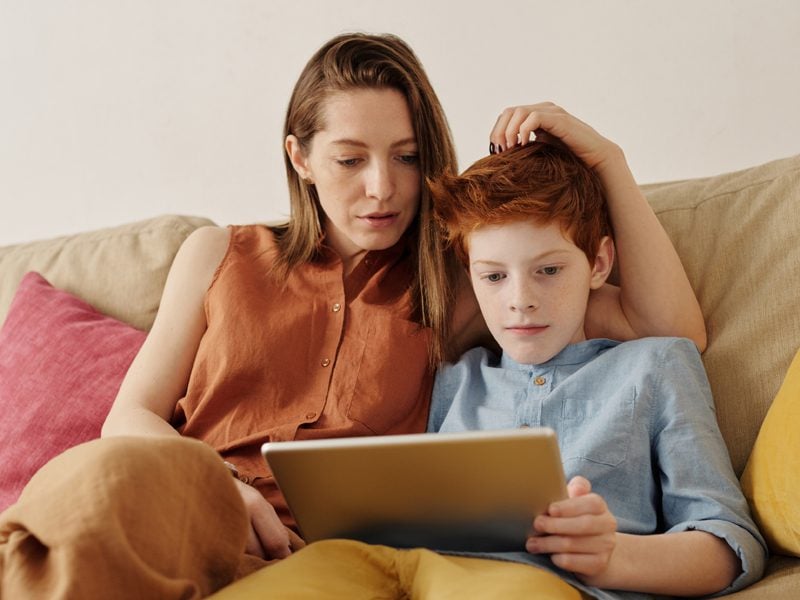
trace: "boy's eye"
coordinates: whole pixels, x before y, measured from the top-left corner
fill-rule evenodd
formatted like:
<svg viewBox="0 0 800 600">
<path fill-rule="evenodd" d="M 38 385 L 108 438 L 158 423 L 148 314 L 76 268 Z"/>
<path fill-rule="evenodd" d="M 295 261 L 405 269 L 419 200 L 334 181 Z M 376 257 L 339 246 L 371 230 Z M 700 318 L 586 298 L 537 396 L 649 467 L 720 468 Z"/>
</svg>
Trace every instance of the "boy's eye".
<svg viewBox="0 0 800 600">
<path fill-rule="evenodd" d="M 551 276 L 559 273 L 561 269 L 561 267 L 555 266 L 548 266 L 543 268 L 542 267 L 541 271 L 543 274 Z"/>
</svg>

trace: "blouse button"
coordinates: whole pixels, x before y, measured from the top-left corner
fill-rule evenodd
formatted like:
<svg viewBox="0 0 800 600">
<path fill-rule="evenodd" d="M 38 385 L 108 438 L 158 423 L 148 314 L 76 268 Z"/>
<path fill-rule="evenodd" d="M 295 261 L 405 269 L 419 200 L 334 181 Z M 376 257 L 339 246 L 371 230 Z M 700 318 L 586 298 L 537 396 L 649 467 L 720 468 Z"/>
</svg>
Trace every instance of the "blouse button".
<svg viewBox="0 0 800 600">
<path fill-rule="evenodd" d="M 534 380 L 535 385 L 540 386 L 545 384 L 546 383 L 546 379 L 545 378 L 541 376 L 537 376 Z"/>
<path fill-rule="evenodd" d="M 330 365 L 330 361 L 328 358 L 324 358 L 320 363 L 322 367 L 326 367 Z"/>
<path fill-rule="evenodd" d="M 307 419 L 310 420 L 315 418 L 316 417 L 316 413 L 314 412 L 310 412 L 305 415 L 306 420 Z"/>
<path fill-rule="evenodd" d="M 332 311 L 335 312 L 339 312 L 341 308 L 341 305 L 338 303 L 334 303 L 332 306 Z"/>
</svg>

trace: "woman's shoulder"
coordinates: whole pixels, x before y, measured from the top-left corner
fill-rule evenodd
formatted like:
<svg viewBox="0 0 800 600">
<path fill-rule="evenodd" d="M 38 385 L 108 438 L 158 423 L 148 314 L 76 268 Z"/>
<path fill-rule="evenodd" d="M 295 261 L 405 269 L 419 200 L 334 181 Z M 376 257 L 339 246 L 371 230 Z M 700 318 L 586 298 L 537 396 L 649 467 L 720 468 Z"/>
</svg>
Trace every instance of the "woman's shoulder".
<svg viewBox="0 0 800 600">
<path fill-rule="evenodd" d="M 202 265 L 215 267 L 222 261 L 230 242 L 232 232 L 227 228 L 215 226 L 203 226 L 192 232 L 183 243 L 176 258 L 176 262 L 198 267 Z"/>
</svg>

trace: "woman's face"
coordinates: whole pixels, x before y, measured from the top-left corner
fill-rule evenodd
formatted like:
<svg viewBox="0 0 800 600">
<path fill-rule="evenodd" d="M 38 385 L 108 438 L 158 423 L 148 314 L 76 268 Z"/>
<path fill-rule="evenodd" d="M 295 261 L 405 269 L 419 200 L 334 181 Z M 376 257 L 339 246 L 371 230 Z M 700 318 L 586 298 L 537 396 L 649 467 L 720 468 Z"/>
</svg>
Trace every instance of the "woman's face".
<svg viewBox="0 0 800 600">
<path fill-rule="evenodd" d="M 331 94 L 323 106 L 323 128 L 314 135 L 307 154 L 303 155 L 296 138 L 289 136 L 285 145 L 298 174 L 315 185 L 324 214 L 323 226 L 327 242 L 341 257 L 348 272 L 356 265 L 367 251 L 386 249 L 397 243 L 416 216 L 420 199 L 421 181 L 417 144 L 409 108 L 403 94 L 393 89 L 358 89 Z"/>
</svg>

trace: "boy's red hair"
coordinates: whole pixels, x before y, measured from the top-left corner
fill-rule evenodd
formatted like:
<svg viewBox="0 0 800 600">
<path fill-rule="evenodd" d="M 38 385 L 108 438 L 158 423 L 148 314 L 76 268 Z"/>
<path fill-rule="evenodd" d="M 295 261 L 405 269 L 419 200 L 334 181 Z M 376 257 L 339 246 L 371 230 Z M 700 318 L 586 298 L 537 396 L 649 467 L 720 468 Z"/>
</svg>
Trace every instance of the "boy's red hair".
<svg viewBox="0 0 800 600">
<path fill-rule="evenodd" d="M 480 159 L 459 176 L 447 174 L 428 181 L 433 200 L 435 217 L 449 242 L 464 263 L 468 262 L 467 236 L 478 227 L 531 219 L 543 226 L 556 221 L 593 265 L 602 236 L 611 235 L 611 231 L 603 188 L 594 172 L 568 150 L 543 142 L 533 142 L 524 146 Z"/>
</svg>

